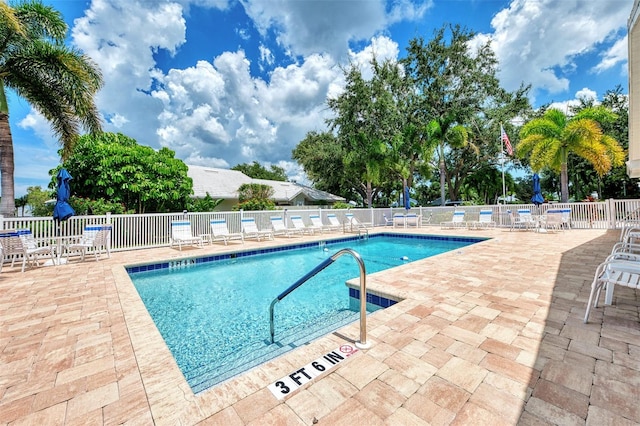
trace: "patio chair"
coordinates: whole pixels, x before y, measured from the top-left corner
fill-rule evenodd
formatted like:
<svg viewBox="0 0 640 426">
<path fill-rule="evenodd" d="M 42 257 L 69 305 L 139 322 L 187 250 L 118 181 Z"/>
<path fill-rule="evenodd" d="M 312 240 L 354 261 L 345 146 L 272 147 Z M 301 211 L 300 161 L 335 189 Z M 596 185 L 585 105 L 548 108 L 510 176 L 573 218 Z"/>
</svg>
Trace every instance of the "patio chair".
<svg viewBox="0 0 640 426">
<path fill-rule="evenodd" d="M 0 244 L 2 245 L 3 261 L 5 257 L 11 257 L 12 260 L 11 265 L 13 267 L 18 256 L 22 256 L 22 266 L 21 271 L 24 272 L 27 264 L 39 266 L 39 259 L 41 255 L 46 255 L 50 256 L 53 264 L 55 264 L 54 250 L 52 246 L 40 244 L 35 239 L 29 229 L 18 229 L 16 230 L 6 230 L 0 231 Z"/>
<path fill-rule="evenodd" d="M 305 225 L 303 220 L 301 216 L 298 215 L 294 216 L 290 216 L 291 223 L 293 224 L 294 228 L 302 231 L 302 233 L 309 233 L 309 235 L 313 235 L 315 231 L 322 232 L 322 226 L 318 227 L 314 225 Z"/>
<path fill-rule="evenodd" d="M 245 239 L 250 238 L 254 238 L 260 241 L 264 238 L 272 240 L 273 238 L 273 232 L 270 230 L 261 230 L 258 228 L 254 218 L 244 218 L 241 220 L 242 232 Z"/>
<path fill-rule="evenodd" d="M 383 218 L 384 222 L 383 226 L 393 226 L 393 219 L 389 219 L 386 214 L 383 214 Z"/>
<path fill-rule="evenodd" d="M 326 226 L 326 229 L 333 230 L 338 230 L 342 229 L 344 230 L 343 226 L 340 222 L 336 215 L 337 214 L 329 213 L 331 214 L 327 214 L 327 220 L 329 221 L 329 225 Z"/>
<path fill-rule="evenodd" d="M 472 221 L 468 222 L 468 227 L 476 229 L 485 229 L 492 228 L 496 227 L 496 222 L 492 218 L 492 210 L 488 209 L 482 209 L 479 213 L 479 217 L 478 221 Z"/>
<path fill-rule="evenodd" d="M 558 209 L 549 209 L 546 213 L 541 219 L 539 226 L 539 230 L 547 232 L 552 231 L 559 231 L 564 230 L 564 223 L 562 213 L 562 211 Z"/>
<path fill-rule="evenodd" d="M 69 256 L 75 253 L 79 254 L 81 257 L 81 261 L 84 261 L 86 253 L 90 251 L 94 253 L 97 262 L 99 260 L 103 251 L 110 257 L 110 242 L 112 227 L 112 225 L 88 225 L 84 228 L 82 236 L 78 240 L 69 242 L 65 248 L 65 255 L 68 261 Z"/>
<path fill-rule="evenodd" d="M 441 229 L 451 228 L 466 227 L 466 222 L 464 219 L 465 214 L 464 210 L 455 210 L 453 213 L 452 220 L 450 221 L 441 222 Z"/>
<path fill-rule="evenodd" d="M 243 245 L 244 243 L 244 237 L 242 233 L 231 233 L 228 228 L 227 223 L 225 219 L 214 219 L 210 221 L 211 235 L 211 242 L 218 241 L 223 241 L 226 246 L 230 240 L 240 240 Z"/>
<path fill-rule="evenodd" d="M 405 217 L 405 225 L 407 228 L 410 227 L 414 227 L 418 228 L 422 226 L 422 215 L 417 214 L 413 213 L 408 213 Z"/>
<path fill-rule="evenodd" d="M 346 220 L 349 225 L 350 229 L 351 232 L 372 227 L 372 224 L 367 222 L 361 222 L 351 213 L 346 213 L 345 216 Z"/>
<path fill-rule="evenodd" d="M 404 214 L 396 213 L 398 214 L 394 214 L 392 221 L 393 221 L 393 226 L 394 228 L 399 227 L 405 228 L 406 226 L 406 217 Z"/>
<path fill-rule="evenodd" d="M 569 229 L 571 228 L 571 209 L 569 208 L 563 208 L 562 210 L 561 208 L 563 226 L 564 228 Z"/>
<path fill-rule="evenodd" d="M 285 236 L 290 237 L 293 235 L 301 235 L 304 233 L 304 229 L 290 228 L 286 226 L 282 217 L 278 216 L 271 216 L 270 218 L 274 236 L 284 235 Z"/>
<path fill-rule="evenodd" d="M 517 229 L 525 229 L 523 230 L 536 229 L 537 223 L 533 218 L 529 209 L 517 209 L 517 215 L 510 211 L 509 212 L 511 223 L 510 231 Z"/>
<path fill-rule="evenodd" d="M 597 308 L 600 295 L 602 288 L 606 288 L 605 304 L 610 305 L 613 299 L 614 286 L 621 286 L 636 289 L 640 288 L 640 260 L 640 256 L 634 260 L 629 260 L 628 254 L 622 257 L 617 254 L 613 254 L 597 267 L 592 284 L 589 299 L 587 305 L 584 319 L 584 323 L 588 322 L 589 315 L 592 307 Z"/>
<path fill-rule="evenodd" d="M 183 244 L 190 244 L 194 246 L 198 245 L 201 249 L 203 246 L 203 241 L 202 237 L 198 236 L 194 236 L 192 232 L 191 222 L 187 220 L 177 220 L 171 222 L 171 230 L 170 247 L 173 247 L 174 243 L 178 245 L 180 252 Z"/>
</svg>

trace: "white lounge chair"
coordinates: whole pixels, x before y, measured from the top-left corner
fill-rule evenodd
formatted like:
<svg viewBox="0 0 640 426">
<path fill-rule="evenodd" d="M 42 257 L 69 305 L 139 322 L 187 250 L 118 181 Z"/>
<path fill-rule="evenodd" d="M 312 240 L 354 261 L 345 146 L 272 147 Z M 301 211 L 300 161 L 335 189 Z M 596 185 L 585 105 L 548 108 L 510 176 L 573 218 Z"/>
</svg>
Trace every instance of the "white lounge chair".
<svg viewBox="0 0 640 426">
<path fill-rule="evenodd" d="M 483 229 L 492 228 L 496 226 L 496 222 L 492 220 L 492 210 L 486 209 L 480 210 L 478 221 L 471 221 L 467 223 L 469 228 L 479 229 Z"/>
<path fill-rule="evenodd" d="M 365 229 L 372 227 L 372 224 L 367 222 L 361 222 L 351 213 L 348 213 L 344 215 L 349 226 L 351 232 L 358 230 Z"/>
<path fill-rule="evenodd" d="M 223 241 L 226 246 L 230 240 L 240 240 L 244 245 L 244 237 L 242 233 L 231 233 L 228 228 L 227 223 L 225 219 L 214 219 L 210 221 L 211 235 L 211 241 Z"/>
<path fill-rule="evenodd" d="M 344 230 L 343 224 L 341 224 L 339 220 L 335 214 L 331 213 L 327 215 L 327 220 L 329 221 L 329 225 L 326 226 L 326 229 L 333 230 L 338 230 L 342 229 Z"/>
<path fill-rule="evenodd" d="M 242 231 L 245 239 L 250 238 L 256 238 L 259 242 L 263 238 L 273 240 L 273 232 L 270 230 L 261 230 L 258 228 L 254 218 L 243 218 L 241 221 Z"/>
<path fill-rule="evenodd" d="M 304 230 L 295 228 L 289 228 L 285 225 L 283 217 L 278 216 L 271 216 L 270 218 L 274 236 L 284 235 L 285 236 L 290 237 L 293 235 L 302 235 L 304 232 Z"/>
<path fill-rule="evenodd" d="M 191 222 L 187 220 L 179 220 L 171 222 L 171 229 L 170 248 L 176 243 L 179 247 L 180 252 L 183 244 L 190 244 L 194 246 L 198 245 L 201 249 L 203 246 L 203 241 L 202 237 L 198 236 L 194 236 L 192 232 Z"/>
<path fill-rule="evenodd" d="M 441 229 L 450 228 L 466 227 L 466 223 L 464 219 L 465 213 L 463 210 L 455 210 L 453 213 L 452 220 L 450 221 L 441 222 Z"/>
<path fill-rule="evenodd" d="M 321 233 L 325 231 L 326 230 L 330 230 L 328 231 L 335 229 L 329 225 L 325 225 L 322 221 L 321 217 L 318 215 L 310 215 L 309 217 L 311 221 L 312 225 L 315 229 L 319 229 Z"/>
<path fill-rule="evenodd" d="M 110 242 L 112 227 L 112 225 L 87 225 L 84 229 L 81 237 L 76 241 L 69 242 L 65 248 L 65 253 L 67 260 L 72 253 L 79 253 L 81 257 L 81 261 L 84 261 L 86 253 L 89 251 L 93 252 L 97 262 L 104 250 L 109 258 L 110 256 Z"/>
<path fill-rule="evenodd" d="M 384 226 L 394 226 L 393 219 L 389 219 L 386 214 L 383 214 L 384 224 Z"/>
<path fill-rule="evenodd" d="M 315 231 L 322 232 L 322 227 L 318 227 L 312 224 L 308 226 L 304 224 L 302 217 L 298 215 L 290 215 L 290 220 L 294 227 L 294 228 L 302 231 L 302 233 L 309 233 L 309 235 L 313 235 Z"/>
</svg>

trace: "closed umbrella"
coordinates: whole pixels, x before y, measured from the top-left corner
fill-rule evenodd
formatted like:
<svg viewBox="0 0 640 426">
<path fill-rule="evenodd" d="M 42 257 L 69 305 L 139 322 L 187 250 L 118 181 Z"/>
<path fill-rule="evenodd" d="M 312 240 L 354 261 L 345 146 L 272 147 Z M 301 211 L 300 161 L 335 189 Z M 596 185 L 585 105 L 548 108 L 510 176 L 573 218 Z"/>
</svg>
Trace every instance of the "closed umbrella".
<svg viewBox="0 0 640 426">
<path fill-rule="evenodd" d="M 541 193 L 540 178 L 539 176 L 536 172 L 533 176 L 533 189 L 534 193 L 531 199 L 532 202 L 537 206 L 544 203 L 544 199 Z"/>
<path fill-rule="evenodd" d="M 70 195 L 70 181 L 72 177 L 65 168 L 59 170 L 57 177 L 57 201 L 54 207 L 53 216 L 54 220 L 60 222 L 68 219 L 75 214 L 75 212 L 68 202 Z"/>
<path fill-rule="evenodd" d="M 404 201 L 404 207 L 407 211 L 410 210 L 411 206 L 410 203 L 409 188 L 410 187 L 406 186 L 404 188 L 404 197 L 403 195 Z"/>
</svg>

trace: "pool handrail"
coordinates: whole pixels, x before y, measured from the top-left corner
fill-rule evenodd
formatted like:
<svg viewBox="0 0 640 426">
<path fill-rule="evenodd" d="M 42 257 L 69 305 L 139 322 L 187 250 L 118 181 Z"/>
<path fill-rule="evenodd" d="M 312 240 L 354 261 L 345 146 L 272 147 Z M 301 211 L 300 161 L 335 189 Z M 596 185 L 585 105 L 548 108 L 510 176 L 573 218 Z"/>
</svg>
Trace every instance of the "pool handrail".
<svg viewBox="0 0 640 426">
<path fill-rule="evenodd" d="M 347 248 L 340 250 L 333 255 L 323 261 L 313 269 L 295 282 L 273 300 L 270 305 L 270 339 L 272 345 L 274 342 L 275 329 L 274 320 L 274 308 L 276 304 L 289 294 L 318 273 L 327 267 L 344 254 L 349 254 L 353 256 L 359 264 L 360 274 L 360 340 L 355 343 L 357 348 L 366 349 L 370 347 L 366 340 L 366 270 L 364 262 L 359 254 L 353 250 Z"/>
</svg>

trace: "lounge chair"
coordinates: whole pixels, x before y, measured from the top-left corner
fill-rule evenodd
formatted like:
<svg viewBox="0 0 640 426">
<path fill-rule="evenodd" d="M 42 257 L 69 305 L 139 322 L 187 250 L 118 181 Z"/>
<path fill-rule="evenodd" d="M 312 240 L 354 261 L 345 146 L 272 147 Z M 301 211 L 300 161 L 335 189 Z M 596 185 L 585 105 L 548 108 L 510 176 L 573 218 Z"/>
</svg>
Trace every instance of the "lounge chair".
<svg viewBox="0 0 640 426">
<path fill-rule="evenodd" d="M 302 233 L 309 233 L 309 235 L 313 235 L 315 231 L 322 232 L 322 226 L 318 227 L 312 224 L 308 226 L 304 224 L 302 217 L 298 215 L 294 216 L 290 216 L 290 220 L 294 227 L 294 228 L 302 231 Z"/>
<path fill-rule="evenodd" d="M 305 231 L 302 229 L 293 228 L 289 228 L 285 225 L 283 217 L 278 216 L 271 216 L 270 218 L 274 236 L 284 235 L 285 236 L 290 237 L 293 235 L 302 235 Z"/>
<path fill-rule="evenodd" d="M 318 215 L 310 215 L 309 217 L 311 221 L 312 225 L 315 229 L 319 229 L 321 233 L 325 231 L 325 230 L 329 231 L 334 230 L 336 229 L 330 225 L 325 225 L 322 221 L 321 217 Z"/>
<path fill-rule="evenodd" d="M 348 212 L 345 216 L 347 222 L 349 225 L 351 233 L 352 232 L 363 229 L 367 229 L 373 226 L 372 225 L 371 223 L 364 222 L 360 222 L 353 214 L 349 213 Z"/>
<path fill-rule="evenodd" d="M 333 230 L 338 230 L 343 229 L 344 232 L 344 229 L 343 224 L 341 224 L 336 215 L 331 213 L 332 214 L 327 214 L 327 220 L 329 221 L 329 225 L 326 226 L 326 229 Z"/>
<path fill-rule="evenodd" d="M 384 225 L 382 226 L 393 226 L 393 219 L 389 219 L 386 215 L 387 214 L 383 214 Z"/>
<path fill-rule="evenodd" d="M 450 228 L 466 227 L 466 223 L 464 220 L 465 211 L 461 210 L 455 210 L 453 213 L 452 220 L 450 221 L 441 222 L 441 229 Z"/>
<path fill-rule="evenodd" d="M 89 251 L 93 251 L 97 262 L 104 250 L 109 258 L 110 256 L 110 242 L 112 227 L 112 225 L 86 225 L 81 236 L 77 241 L 72 241 L 67 244 L 65 248 L 65 253 L 67 260 L 72 253 L 78 253 L 81 257 L 81 261 L 84 261 L 86 253 Z"/>
<path fill-rule="evenodd" d="M 471 221 L 467 223 L 469 228 L 480 229 L 484 229 L 496 227 L 496 222 L 492 220 L 492 210 L 486 209 L 480 210 L 478 221 Z"/>
<path fill-rule="evenodd" d="M 36 241 L 29 229 L 18 229 L 16 230 L 5 230 L 0 232 L 0 244 L 2 244 L 2 250 L 3 256 L 11 257 L 12 261 L 11 266 L 13 267 L 18 256 L 22 256 L 22 272 L 24 272 L 27 264 L 39 266 L 39 255 L 47 255 L 51 257 L 53 264 L 55 264 L 54 250 L 52 246 L 40 244 Z"/>
<path fill-rule="evenodd" d="M 231 233 L 228 228 L 227 223 L 225 219 L 214 219 L 210 221 L 211 235 L 211 242 L 218 241 L 223 241 L 226 246 L 230 240 L 240 240 L 244 245 L 244 237 L 242 233 Z"/>
<path fill-rule="evenodd" d="M 241 221 L 242 227 L 242 231 L 245 239 L 250 238 L 256 238 L 259 242 L 263 238 L 273 240 L 273 232 L 270 230 L 261 230 L 258 228 L 254 218 L 243 218 Z"/>
<path fill-rule="evenodd" d="M 343 225 L 337 217 L 336 214 L 330 213 L 326 215 L 326 218 L 329 223 L 325 225 L 324 226 L 325 229 L 331 231 L 336 231 L 343 230 Z"/>
<path fill-rule="evenodd" d="M 194 246 L 197 245 L 201 248 L 203 247 L 203 241 L 202 237 L 198 236 L 194 236 L 192 232 L 191 222 L 187 220 L 180 220 L 176 221 L 171 221 L 171 229 L 170 248 L 176 243 L 179 247 L 180 252 L 183 244 L 190 244 Z"/>
</svg>

